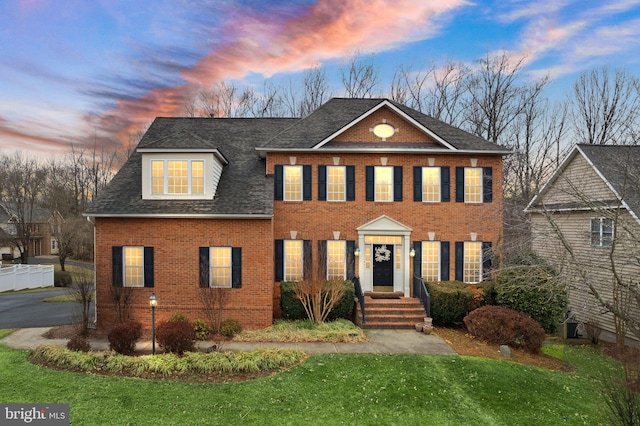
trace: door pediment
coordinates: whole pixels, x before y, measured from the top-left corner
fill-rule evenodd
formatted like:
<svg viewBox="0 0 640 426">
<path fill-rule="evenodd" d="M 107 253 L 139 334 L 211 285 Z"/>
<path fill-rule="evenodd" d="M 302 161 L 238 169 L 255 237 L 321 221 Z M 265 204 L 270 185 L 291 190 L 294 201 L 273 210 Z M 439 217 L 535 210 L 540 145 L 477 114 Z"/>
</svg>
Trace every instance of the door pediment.
<svg viewBox="0 0 640 426">
<path fill-rule="evenodd" d="M 401 223 L 385 215 L 383 215 L 357 228 L 358 233 L 370 233 L 403 235 L 411 233 L 412 229 Z"/>
</svg>

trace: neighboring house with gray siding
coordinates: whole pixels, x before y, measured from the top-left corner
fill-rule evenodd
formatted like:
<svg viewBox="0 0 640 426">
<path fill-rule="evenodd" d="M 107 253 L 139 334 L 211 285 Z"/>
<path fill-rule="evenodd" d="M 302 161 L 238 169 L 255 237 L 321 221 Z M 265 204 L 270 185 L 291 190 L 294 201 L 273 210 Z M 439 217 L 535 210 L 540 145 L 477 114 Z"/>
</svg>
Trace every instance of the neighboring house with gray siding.
<svg viewBox="0 0 640 426">
<path fill-rule="evenodd" d="M 567 283 L 570 308 L 581 324 L 588 323 L 595 325 L 603 331 L 601 338 L 611 340 L 616 331 L 612 310 L 618 310 L 627 320 L 627 337 L 637 340 L 640 330 L 640 146 L 577 145 L 525 209 L 531 215 L 533 250 L 550 262 L 561 272 Z"/>
</svg>

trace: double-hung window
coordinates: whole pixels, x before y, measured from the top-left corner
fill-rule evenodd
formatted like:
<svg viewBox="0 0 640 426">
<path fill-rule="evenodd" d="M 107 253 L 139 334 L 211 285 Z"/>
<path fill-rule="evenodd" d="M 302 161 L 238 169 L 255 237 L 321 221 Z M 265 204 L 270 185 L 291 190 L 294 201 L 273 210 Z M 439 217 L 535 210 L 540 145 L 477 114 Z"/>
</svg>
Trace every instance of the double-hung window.
<svg viewBox="0 0 640 426">
<path fill-rule="evenodd" d="M 422 167 L 422 202 L 440 202 L 441 194 L 440 190 L 441 186 L 440 179 L 440 175 L 441 167 Z"/>
<path fill-rule="evenodd" d="M 153 247 L 134 246 L 112 246 L 112 284 L 116 287 L 154 287 L 154 251 Z"/>
<path fill-rule="evenodd" d="M 375 201 L 393 201 L 393 167 L 381 166 L 376 166 L 374 170 L 375 172 Z"/>
<path fill-rule="evenodd" d="M 482 242 L 464 242 L 464 258 L 463 281 L 466 283 L 477 283 L 482 281 Z"/>
<path fill-rule="evenodd" d="M 344 166 L 327 166 L 327 201 L 345 201 L 346 185 L 346 170 Z"/>
<path fill-rule="evenodd" d="M 303 197 L 303 185 L 302 166 L 290 166 L 283 166 L 284 182 L 284 201 L 302 201 Z"/>
<path fill-rule="evenodd" d="M 284 240 L 284 281 L 299 281 L 303 279 L 303 240 Z"/>
<path fill-rule="evenodd" d="M 231 259 L 231 247 L 210 247 L 210 287 L 231 287 L 231 274 L 232 270 Z"/>
<path fill-rule="evenodd" d="M 123 257 L 124 279 L 124 286 L 129 287 L 144 287 L 144 274 L 143 251 L 143 247 L 124 247 Z"/>
<path fill-rule="evenodd" d="M 155 195 L 161 194 L 172 195 L 200 195 L 204 194 L 204 160 L 151 160 L 151 193 Z"/>
<path fill-rule="evenodd" d="M 421 262 L 422 268 L 421 275 L 424 280 L 434 282 L 440 280 L 440 241 L 423 241 L 421 252 L 422 257 Z"/>
<path fill-rule="evenodd" d="M 614 227 L 613 220 L 609 218 L 599 217 L 595 218 L 591 218 L 591 246 L 600 247 L 611 247 L 613 242 L 614 234 Z"/>
<path fill-rule="evenodd" d="M 343 280 L 346 276 L 346 241 L 342 240 L 327 240 L 327 279 L 338 279 Z"/>
<path fill-rule="evenodd" d="M 464 168 L 464 202 L 469 203 L 481 203 L 483 198 L 482 197 L 482 168 Z"/>
</svg>

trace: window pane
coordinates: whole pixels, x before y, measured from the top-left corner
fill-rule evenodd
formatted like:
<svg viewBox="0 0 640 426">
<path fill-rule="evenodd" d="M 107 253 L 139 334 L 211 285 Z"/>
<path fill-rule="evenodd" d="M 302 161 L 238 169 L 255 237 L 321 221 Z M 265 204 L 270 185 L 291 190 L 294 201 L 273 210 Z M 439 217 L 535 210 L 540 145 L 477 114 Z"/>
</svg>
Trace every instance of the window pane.
<svg viewBox="0 0 640 426">
<path fill-rule="evenodd" d="M 284 268 L 285 275 L 284 279 L 287 281 L 299 281 L 303 278 L 302 267 L 303 259 L 302 240 L 285 240 L 285 263 Z"/>
<path fill-rule="evenodd" d="M 439 261 L 440 263 L 439 254 L 440 242 L 432 241 L 422 243 L 422 278 L 426 281 L 439 281 L 440 277 L 439 272 Z"/>
<path fill-rule="evenodd" d="M 345 241 L 327 241 L 327 279 L 345 279 Z"/>
<path fill-rule="evenodd" d="M 144 284 L 143 251 L 143 247 L 124 247 L 124 257 L 123 261 L 124 265 L 124 285 L 131 287 L 142 287 Z"/>
<path fill-rule="evenodd" d="M 231 247 L 211 247 L 210 250 L 211 280 L 211 287 L 231 287 Z"/>
<path fill-rule="evenodd" d="M 481 281 L 482 246 L 480 242 L 464 242 L 464 275 L 463 280 L 467 283 L 476 283 Z"/>
<path fill-rule="evenodd" d="M 422 167 L 422 200 L 425 201 L 436 202 L 440 201 L 440 167 Z"/>
<path fill-rule="evenodd" d="M 188 186 L 188 161 L 167 161 L 168 187 L 168 193 L 173 194 L 187 194 L 189 189 Z"/>
<path fill-rule="evenodd" d="M 465 168 L 465 202 L 469 202 L 476 203 L 482 202 L 482 168 Z"/>
<path fill-rule="evenodd" d="M 302 201 L 302 166 L 284 166 L 284 199 L 288 201 Z"/>
<path fill-rule="evenodd" d="M 160 160 L 154 160 L 151 162 L 152 176 L 152 194 L 160 194 L 164 193 L 164 161 Z"/>
<path fill-rule="evenodd" d="M 192 161 L 191 166 L 191 194 L 204 194 L 204 161 Z"/>
<path fill-rule="evenodd" d="M 393 201 L 393 167 L 375 167 L 375 201 Z"/>
<path fill-rule="evenodd" d="M 340 166 L 327 166 L 327 201 L 345 201 L 345 168 Z"/>
</svg>

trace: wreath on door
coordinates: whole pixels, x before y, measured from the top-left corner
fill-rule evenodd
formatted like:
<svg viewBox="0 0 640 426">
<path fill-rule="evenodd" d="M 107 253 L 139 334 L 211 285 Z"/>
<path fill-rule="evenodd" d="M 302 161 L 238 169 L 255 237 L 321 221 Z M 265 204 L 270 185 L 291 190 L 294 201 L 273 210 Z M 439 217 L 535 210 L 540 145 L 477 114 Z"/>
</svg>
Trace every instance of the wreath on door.
<svg viewBox="0 0 640 426">
<path fill-rule="evenodd" d="M 375 261 L 380 263 L 381 262 L 389 261 L 390 259 L 391 251 L 387 248 L 386 244 L 380 246 L 375 249 Z"/>
</svg>

